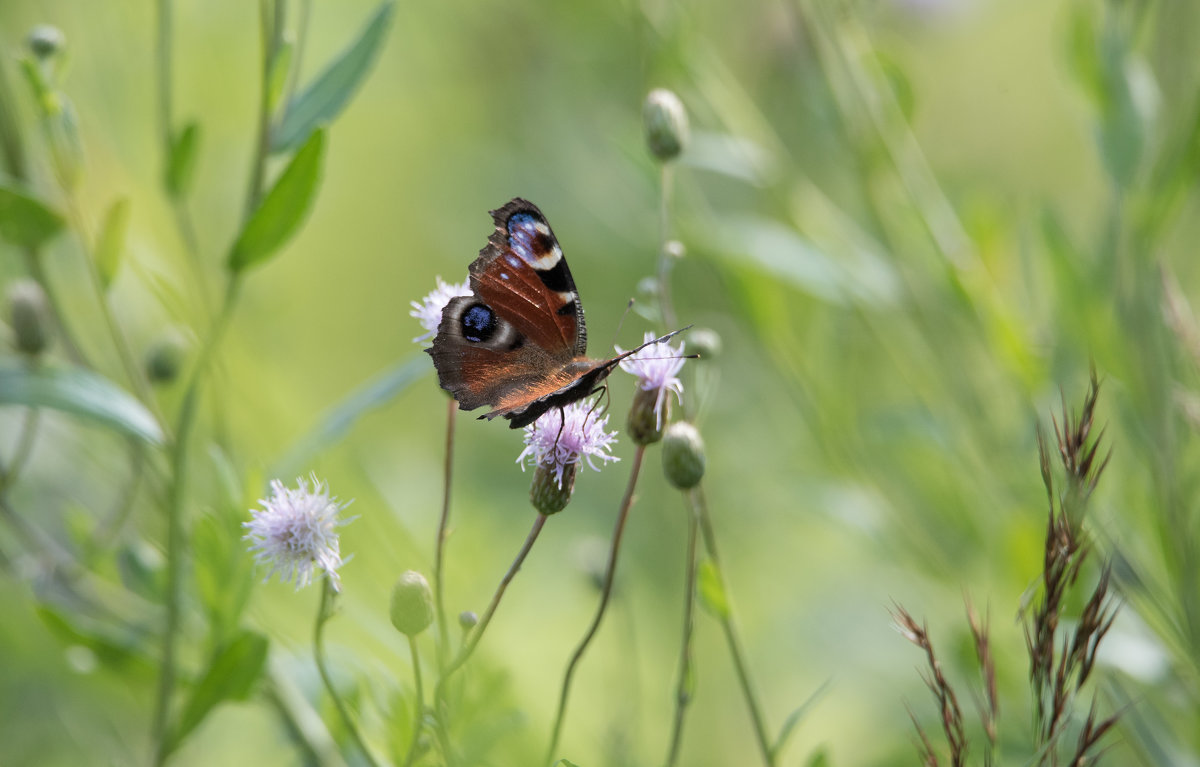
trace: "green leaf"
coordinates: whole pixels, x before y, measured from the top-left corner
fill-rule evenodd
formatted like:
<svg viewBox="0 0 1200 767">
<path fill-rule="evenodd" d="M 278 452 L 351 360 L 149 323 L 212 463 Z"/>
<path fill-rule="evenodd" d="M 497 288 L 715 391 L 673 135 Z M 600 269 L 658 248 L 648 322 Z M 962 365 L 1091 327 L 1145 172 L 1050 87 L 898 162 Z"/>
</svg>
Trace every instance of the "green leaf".
<svg viewBox="0 0 1200 767">
<path fill-rule="evenodd" d="M 28 248 L 37 248 L 56 234 L 63 228 L 65 222 L 63 217 L 43 202 L 10 182 L 0 180 L 0 237 L 15 245 Z"/>
<path fill-rule="evenodd" d="M 107 288 L 115 277 L 121 261 L 129 221 L 130 207 L 128 198 L 120 198 L 114 202 L 108 211 L 99 234 L 96 246 L 96 256 L 97 266 L 103 286 Z"/>
<path fill-rule="evenodd" d="M 237 272 L 265 261 L 292 237 L 310 210 L 320 178 L 325 144 L 325 130 L 317 130 L 296 153 L 275 184 L 246 223 L 230 252 L 228 263 L 231 270 Z"/>
<path fill-rule="evenodd" d="M 566 759 L 560 759 L 555 763 L 555 767 L 557 767 L 560 765 L 563 767 L 579 767 L 576 764 Z"/>
<path fill-rule="evenodd" d="M 698 591 L 701 603 L 710 613 L 721 619 L 726 619 L 730 617 L 730 609 L 720 571 L 712 560 L 706 560 L 700 563 L 698 570 Z"/>
<path fill-rule="evenodd" d="M 273 136 L 272 151 L 279 152 L 291 149 L 305 140 L 314 129 L 335 119 L 349 101 L 373 65 L 387 32 L 394 9 L 394 0 L 385 0 L 378 8 L 351 45 L 338 55 L 308 87 L 288 104 L 286 111 Z"/>
<path fill-rule="evenodd" d="M 165 181 L 167 190 L 171 197 L 178 199 L 184 197 L 189 190 L 194 173 L 200 138 L 200 126 L 193 121 L 185 125 L 182 131 L 173 136 L 166 170 Z"/>
<path fill-rule="evenodd" d="M 417 355 L 379 375 L 350 394 L 343 401 L 327 411 L 315 427 L 295 443 L 275 465 L 269 475 L 275 477 L 292 477 L 303 473 L 313 457 L 322 450 L 326 449 L 347 433 L 364 413 L 387 404 L 431 369 L 424 355 Z"/>
<path fill-rule="evenodd" d="M 244 631 L 215 655 L 203 676 L 191 692 L 178 724 L 173 732 L 167 751 L 175 750 L 218 704 L 228 700 L 244 700 L 262 673 L 264 668 L 269 644 L 267 638 L 254 632 Z"/>
<path fill-rule="evenodd" d="M 831 681 L 827 680 L 787 717 L 770 751 L 771 755 L 777 760 L 790 737 L 799 723 L 811 710 L 817 701 L 821 698 L 831 685 Z M 822 764 L 814 761 L 809 764 Z M 814 756 L 814 760 L 818 757 Z"/>
<path fill-rule="evenodd" d="M 82 368 L 52 368 L 46 367 L 34 369 L 6 365 L 0 367 L 0 405 L 16 405 L 51 408 L 94 420 L 103 425 L 153 444 L 161 444 L 164 437 L 157 420 L 139 401 L 109 380 Z"/>
</svg>

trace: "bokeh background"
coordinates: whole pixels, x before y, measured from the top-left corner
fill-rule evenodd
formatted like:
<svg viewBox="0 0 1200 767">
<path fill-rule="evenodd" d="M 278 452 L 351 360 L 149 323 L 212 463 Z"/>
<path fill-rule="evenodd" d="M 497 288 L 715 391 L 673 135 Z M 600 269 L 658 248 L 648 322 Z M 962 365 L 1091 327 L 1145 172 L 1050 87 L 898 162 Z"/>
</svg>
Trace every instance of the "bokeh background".
<svg viewBox="0 0 1200 767">
<path fill-rule="evenodd" d="M 300 467 L 283 460 L 339 402 L 422 351 L 408 309 L 442 277 L 460 281 L 491 229 L 487 211 L 518 195 L 540 204 L 562 242 L 586 308 L 593 354 L 638 340 L 650 323 L 624 306 L 657 267 L 660 170 L 644 146 L 640 107 L 650 88 L 672 88 L 688 108 L 693 136 L 675 170 L 672 227 L 688 251 L 672 272 L 679 319 L 718 331 L 721 355 L 692 363 L 720 377 L 698 418 L 709 452 L 705 484 L 754 677 L 772 730 L 814 695 L 779 764 L 914 764 L 910 712 L 936 734 L 936 712 L 920 677 L 921 655 L 890 627 L 893 601 L 926 618 L 972 721 L 978 683 L 963 612 L 964 596 L 989 613 L 1002 693 L 1002 763 L 1028 763 L 1030 707 L 1019 609 L 1040 573 L 1045 510 L 1034 432 L 1060 405 L 1081 400 L 1092 364 L 1102 380 L 1099 419 L 1113 458 L 1091 507 L 1096 558 L 1118 557 L 1125 601 L 1094 690 L 1103 712 L 1128 707 L 1108 764 L 1197 764 L 1200 681 L 1194 343 L 1186 301 L 1200 290 L 1196 265 L 1200 6 L 1190 3 L 1012 0 L 478 3 L 401 2 L 375 68 L 331 129 L 321 189 L 305 226 L 280 255 L 250 275 L 220 350 L 214 397 L 226 414 L 226 459 L 241 482 L 257 487 L 279 467 L 324 478 L 357 518 L 342 531 L 344 609 L 327 630 L 333 664 L 377 733 L 389 698 L 409 686 L 408 649 L 386 618 L 389 588 L 403 569 L 429 571 L 440 500 L 445 400 L 429 368 L 421 379 L 369 411 Z M 75 104 L 86 161 L 78 198 L 83 221 L 93 230 L 115 198 L 131 200 L 127 253 L 109 299 L 135 350 L 147 350 L 167 327 L 192 340 L 204 331 L 199 288 L 162 189 L 154 3 L 6 0 L 0 6 L 0 50 L 17 120 L 36 135 L 15 61 L 35 23 L 62 29 L 68 62 L 61 88 Z M 583 766 L 654 764 L 666 753 L 682 612 L 685 505 L 663 480 L 652 450 L 626 536 L 614 608 L 577 678 L 561 755 Z M 581 473 L 572 505 L 549 522 L 472 661 L 472 679 L 489 691 L 472 731 L 495 765 L 536 764 L 552 720 L 563 668 L 599 599 L 591 577 L 615 518 L 633 446 L 622 440 L 619 464 Z M 0 531 L 10 566 L 0 579 L 0 764 L 131 764 L 147 760 L 154 657 L 90 658 L 40 611 L 36 577 L 20 566 L 19 539 Z M 196 120 L 202 132 L 190 207 L 209 285 L 216 284 L 242 214 L 258 101 L 259 6 L 251 2 L 174 2 L 173 120 Z M 466 417 L 459 420 L 446 590 L 450 612 L 483 608 L 533 521 L 519 433 Z M 28 471 L 8 495 L 21 515 L 70 547 L 73 532 L 112 504 L 127 466 L 122 439 L 66 416 L 49 414 Z M 717 622 L 697 616 L 696 690 L 685 733 L 683 765 L 753 765 L 759 757 Z M 301 759 L 261 692 L 218 709 L 177 755 L 177 764 L 295 764 Z M 272 639 L 271 659 L 324 712 L 308 646 L 319 593 L 273 582 L 256 588 L 243 622 Z M 117 382 L 121 378 L 71 235 L 43 253 L 46 270 L 70 301 L 75 331 Z M 301 80 L 311 77 L 359 31 L 374 1 L 313 2 Z M 153 566 L 162 546 L 161 487 L 150 480 L 121 536 Z M 205 518 L 217 471 L 201 468 L 191 515 Z M 612 421 L 623 423 L 633 379 L 613 376 Z M 15 250 L 0 249 L 0 278 L 25 273 Z M 157 391 L 165 413 L 180 407 L 178 385 Z M 43 146 L 33 183 L 53 190 Z M 18 416 L 1 408 L 2 452 Z"/>
</svg>

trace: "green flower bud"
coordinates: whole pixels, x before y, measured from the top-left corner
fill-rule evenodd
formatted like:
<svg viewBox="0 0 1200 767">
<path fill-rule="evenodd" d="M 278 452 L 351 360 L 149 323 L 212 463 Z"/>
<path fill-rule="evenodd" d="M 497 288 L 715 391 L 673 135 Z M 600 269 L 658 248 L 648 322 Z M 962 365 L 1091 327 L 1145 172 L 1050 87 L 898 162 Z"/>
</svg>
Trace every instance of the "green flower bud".
<svg viewBox="0 0 1200 767">
<path fill-rule="evenodd" d="M 163 334 L 153 342 L 146 353 L 145 364 L 147 375 L 150 381 L 163 384 L 170 383 L 177 378 L 184 362 L 188 348 L 188 343 L 179 332 L 172 330 Z"/>
<path fill-rule="evenodd" d="M 37 356 L 48 346 L 52 332 L 52 326 L 48 301 L 43 289 L 35 280 L 21 277 L 10 284 L 7 295 L 10 311 L 11 324 L 14 332 L 15 347 L 20 351 L 31 356 Z"/>
<path fill-rule="evenodd" d="M 703 441 L 697 429 L 690 423 L 681 421 L 671 424 L 666 430 L 663 444 L 662 457 L 664 472 L 669 482 L 678 489 L 691 489 L 699 483 L 704 474 L 706 463 Z"/>
<path fill-rule="evenodd" d="M 663 429 L 659 426 L 668 422 L 671 404 L 669 396 L 664 398 L 662 404 L 663 411 L 661 419 L 655 409 L 659 393 L 657 389 L 648 390 L 637 388 L 627 421 L 628 432 L 635 445 L 649 445 L 657 442 L 663 438 Z"/>
<path fill-rule="evenodd" d="M 470 631 L 478 622 L 478 616 L 475 612 L 467 610 L 459 614 L 458 621 L 460 626 L 464 632 Z"/>
<path fill-rule="evenodd" d="M 41 24 L 33 27 L 27 35 L 27 45 L 34 56 L 41 61 L 52 57 L 65 47 L 65 38 L 61 30 L 51 25 Z"/>
<path fill-rule="evenodd" d="M 535 470 L 530 492 L 531 502 L 534 508 L 540 513 L 547 516 L 563 510 L 570 501 L 576 476 L 578 464 L 573 463 L 564 466 L 560 484 L 553 466 L 539 464 Z"/>
<path fill-rule="evenodd" d="M 665 89 L 655 89 L 648 94 L 643 107 L 643 118 L 647 143 L 652 154 L 661 161 L 665 162 L 673 159 L 681 153 L 687 142 L 689 130 L 687 114 L 681 101 L 673 92 Z"/>
<path fill-rule="evenodd" d="M 410 637 L 414 637 L 429 627 L 434 617 L 433 596 L 429 585 L 424 576 L 417 572 L 410 570 L 401 575 L 393 588 L 390 603 L 390 618 L 397 630 Z"/>
<path fill-rule="evenodd" d="M 701 327 L 690 330 L 685 337 L 687 352 L 699 354 L 700 359 L 711 359 L 720 355 L 722 348 L 722 341 L 720 336 L 714 329 Z"/>
</svg>

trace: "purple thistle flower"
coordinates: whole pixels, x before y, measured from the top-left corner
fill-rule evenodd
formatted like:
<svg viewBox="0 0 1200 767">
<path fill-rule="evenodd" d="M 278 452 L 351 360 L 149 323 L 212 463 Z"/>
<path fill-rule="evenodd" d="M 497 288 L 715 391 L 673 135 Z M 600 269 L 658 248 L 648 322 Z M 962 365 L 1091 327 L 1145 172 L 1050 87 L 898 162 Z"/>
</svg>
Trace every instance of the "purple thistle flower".
<svg viewBox="0 0 1200 767">
<path fill-rule="evenodd" d="M 532 424 L 525 427 L 524 441 L 526 446 L 517 459 L 523 470 L 526 457 L 532 466 L 550 468 L 561 490 L 564 473 L 569 466 L 580 463 L 585 457 L 591 469 L 599 471 L 600 467 L 595 461 L 603 462 L 620 460 L 608 452 L 615 441 L 616 433 L 605 431 L 608 416 L 599 414 L 591 403 L 578 401 L 559 408 L 552 408 L 542 415 Z"/>
<path fill-rule="evenodd" d="M 242 525 L 250 531 L 242 538 L 252 543 L 250 550 L 255 556 L 257 563 L 271 566 L 263 582 L 278 572 L 282 582 L 295 581 L 297 590 L 310 583 L 316 571 L 324 571 L 336 590 L 340 590 L 340 578 L 336 570 L 343 564 L 336 528 L 351 521 L 338 519 L 339 512 L 347 505 L 330 496 L 327 487 L 313 476 L 311 491 L 303 478 L 299 478 L 297 489 L 286 488 L 279 480 L 271 480 L 271 497 L 259 500 L 262 509 L 251 509 L 252 519 Z"/>
<path fill-rule="evenodd" d="M 662 421 L 667 392 L 673 392 L 676 396 L 677 401 L 681 401 L 683 386 L 681 380 L 677 376 L 684 364 L 684 343 L 681 341 L 677 349 L 665 343 L 647 346 L 619 363 L 621 368 L 637 377 L 639 388 L 644 391 L 657 391 L 654 409 L 658 431 L 662 429 Z M 646 343 L 656 338 L 655 333 L 647 332 L 643 338 Z M 621 347 L 616 347 L 617 354 L 622 353 Z"/>
<path fill-rule="evenodd" d="M 417 319 L 426 332 L 412 340 L 420 343 L 435 336 L 442 317 L 442 312 L 451 299 L 458 296 L 466 296 L 472 293 L 468 281 L 458 284 L 446 284 L 439 275 L 436 279 L 437 287 L 425 296 L 420 303 L 414 301 L 409 303 L 413 308 L 409 315 Z"/>
</svg>

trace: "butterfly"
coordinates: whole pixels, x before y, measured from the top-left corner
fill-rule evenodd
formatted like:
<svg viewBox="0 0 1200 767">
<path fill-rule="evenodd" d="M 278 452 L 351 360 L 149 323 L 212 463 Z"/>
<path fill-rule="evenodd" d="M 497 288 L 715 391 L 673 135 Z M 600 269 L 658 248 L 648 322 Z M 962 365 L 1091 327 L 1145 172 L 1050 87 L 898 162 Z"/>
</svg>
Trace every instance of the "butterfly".
<svg viewBox="0 0 1200 767">
<path fill-rule="evenodd" d="M 608 359 L 593 359 L 586 357 L 587 335 L 582 304 L 560 245 L 541 211 L 527 199 L 515 198 L 491 214 L 496 228 L 468 270 L 471 295 L 452 298 L 444 309 L 432 346 L 426 349 L 433 359 L 441 387 L 453 395 L 464 411 L 487 405 L 493 409 L 479 418 L 505 417 L 513 429 L 528 425 L 550 409 L 564 406 L 596 392 L 620 361 L 651 344 L 662 342 L 687 328 L 677 330 Z"/>
</svg>

